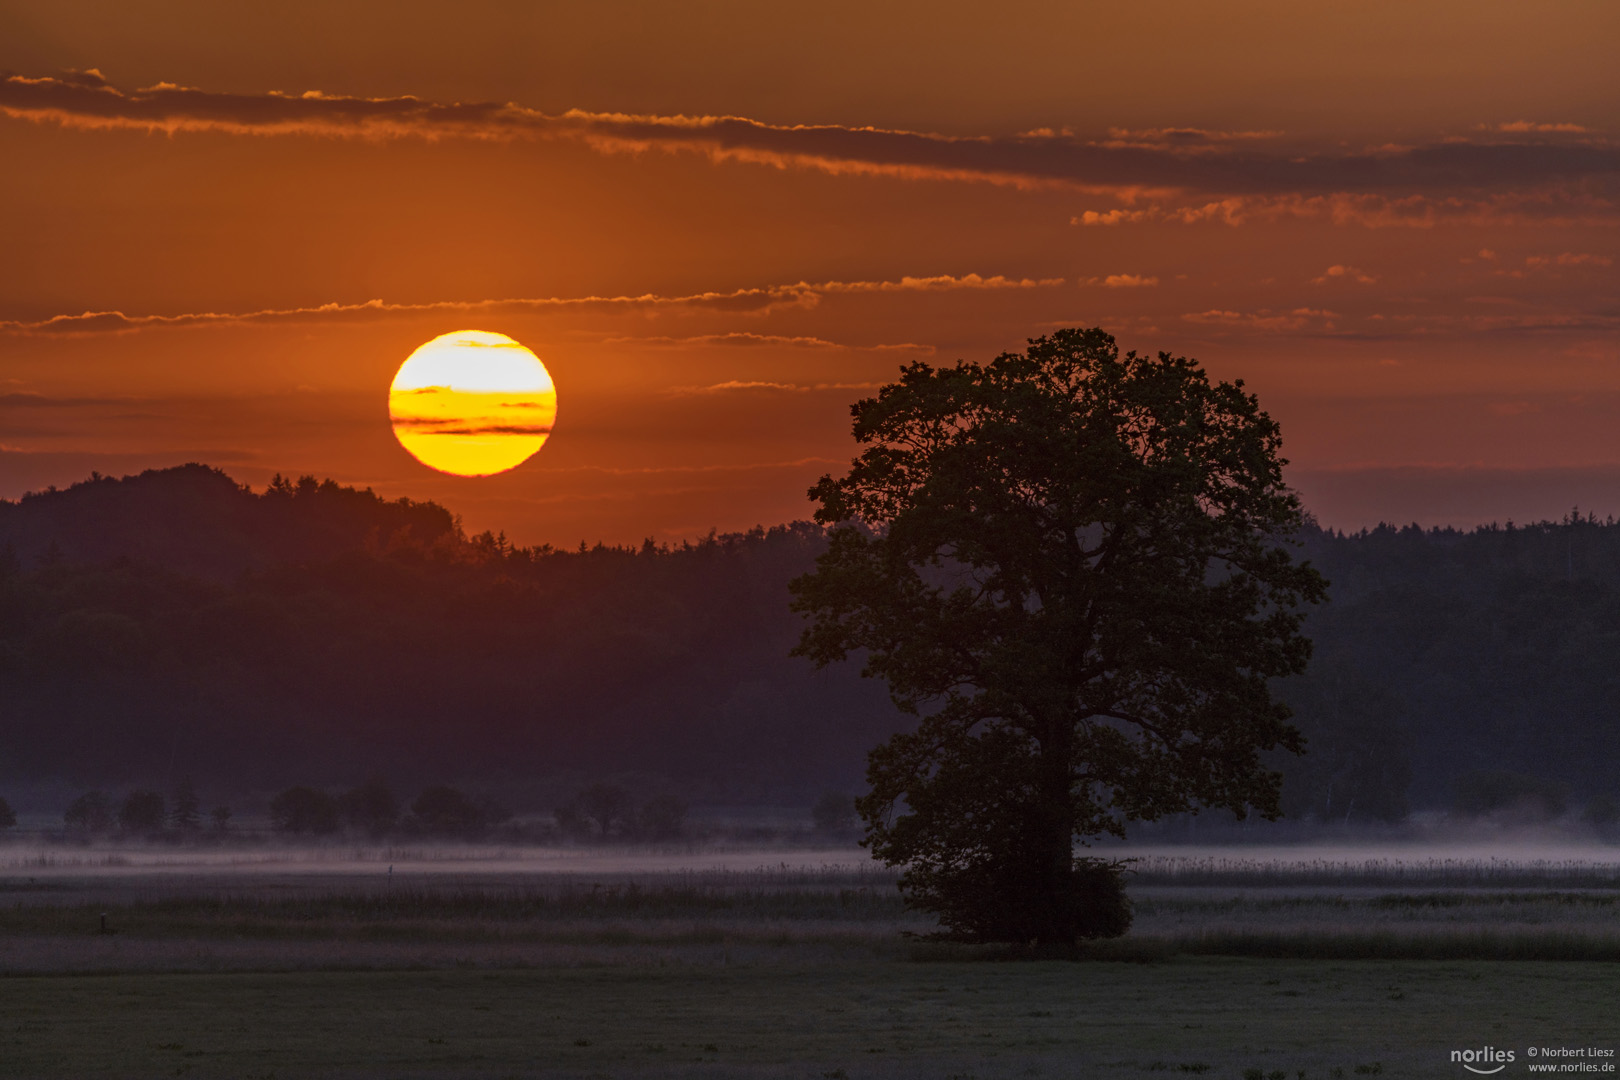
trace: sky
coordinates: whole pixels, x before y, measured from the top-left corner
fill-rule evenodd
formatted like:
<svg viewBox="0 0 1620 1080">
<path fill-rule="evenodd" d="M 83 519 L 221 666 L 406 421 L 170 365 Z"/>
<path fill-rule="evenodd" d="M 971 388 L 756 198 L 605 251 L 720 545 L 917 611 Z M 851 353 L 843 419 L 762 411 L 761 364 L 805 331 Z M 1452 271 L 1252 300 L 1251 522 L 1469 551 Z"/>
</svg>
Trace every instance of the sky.
<svg viewBox="0 0 1620 1080">
<path fill-rule="evenodd" d="M 912 362 L 984 361 L 1062 326 L 1103 326 L 1127 349 L 1190 355 L 1220 379 L 1242 379 L 1281 424 L 1289 479 L 1322 524 L 1353 530 L 1383 521 L 1432 525 L 1620 514 L 1620 64 L 1620 6 L 1601 0 L 1429 2 L 821 3 L 286 2 L 273 5 L 92 0 L 0 1 L 0 495 L 200 460 L 254 486 L 304 473 L 436 502 L 521 544 L 668 541 L 809 517 L 806 488 L 853 457 L 848 408 Z M 507 334 L 538 354 L 556 382 L 557 418 L 545 448 L 517 470 L 479 479 L 448 476 L 420 465 L 393 437 L 387 395 L 396 369 L 420 344 L 458 329 Z"/>
</svg>

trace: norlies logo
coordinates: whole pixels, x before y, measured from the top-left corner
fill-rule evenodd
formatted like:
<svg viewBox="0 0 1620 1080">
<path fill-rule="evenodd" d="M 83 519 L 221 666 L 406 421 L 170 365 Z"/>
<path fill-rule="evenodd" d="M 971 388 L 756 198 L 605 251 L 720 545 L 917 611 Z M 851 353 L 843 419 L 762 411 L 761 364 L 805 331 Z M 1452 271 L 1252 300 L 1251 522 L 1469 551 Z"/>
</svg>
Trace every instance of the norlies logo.
<svg viewBox="0 0 1620 1080">
<path fill-rule="evenodd" d="M 1451 1051 L 1451 1061 L 1460 1064 L 1470 1072 L 1482 1075 L 1489 1075 L 1501 1072 L 1507 1065 L 1515 1060 L 1515 1052 L 1511 1050 L 1499 1050 L 1493 1047 L 1487 1046 L 1480 1049 L 1455 1050 Z"/>
</svg>

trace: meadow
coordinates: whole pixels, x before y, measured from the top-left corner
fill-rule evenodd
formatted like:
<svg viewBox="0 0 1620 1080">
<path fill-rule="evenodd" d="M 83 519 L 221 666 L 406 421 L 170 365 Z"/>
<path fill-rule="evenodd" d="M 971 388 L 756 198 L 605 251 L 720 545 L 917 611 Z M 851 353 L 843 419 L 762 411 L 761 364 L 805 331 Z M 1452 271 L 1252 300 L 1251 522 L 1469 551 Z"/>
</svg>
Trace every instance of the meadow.
<svg viewBox="0 0 1620 1080">
<path fill-rule="evenodd" d="M 1620 969 L 1620 877 L 1610 848 L 1515 859 L 1465 853 L 1141 852 L 1131 891 L 1138 916 L 1130 936 L 1058 956 L 923 940 L 930 923 L 901 906 L 892 875 L 852 851 L 661 851 L 453 848 L 64 849 L 0 848 L 0 1076 L 277 1076 L 969 1077 L 1201 1075 L 1236 1079 L 1459 1075 L 1451 1049 L 1549 1044 L 1613 1046 Z"/>
</svg>

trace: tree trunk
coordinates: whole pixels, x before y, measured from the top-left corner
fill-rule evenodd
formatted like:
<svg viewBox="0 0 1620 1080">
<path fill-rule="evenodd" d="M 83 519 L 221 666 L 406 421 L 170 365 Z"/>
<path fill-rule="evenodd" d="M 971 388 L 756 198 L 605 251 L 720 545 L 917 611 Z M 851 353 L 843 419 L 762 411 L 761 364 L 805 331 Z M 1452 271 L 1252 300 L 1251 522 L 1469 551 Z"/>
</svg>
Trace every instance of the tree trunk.
<svg viewBox="0 0 1620 1080">
<path fill-rule="evenodd" d="M 1073 820 L 1071 758 L 1072 727 L 1062 721 L 1049 725 L 1049 735 L 1041 744 L 1039 799 L 1031 855 L 1041 862 L 1035 877 L 1040 896 L 1031 898 L 1040 945 L 1072 944 L 1076 939 L 1073 885 Z"/>
</svg>

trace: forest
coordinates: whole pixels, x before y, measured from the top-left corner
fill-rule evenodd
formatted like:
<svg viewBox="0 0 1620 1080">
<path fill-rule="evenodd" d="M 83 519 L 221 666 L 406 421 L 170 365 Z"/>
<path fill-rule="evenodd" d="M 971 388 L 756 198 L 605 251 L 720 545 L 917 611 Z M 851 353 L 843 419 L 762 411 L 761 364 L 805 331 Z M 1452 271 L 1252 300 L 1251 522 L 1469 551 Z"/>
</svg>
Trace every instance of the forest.
<svg viewBox="0 0 1620 1080">
<path fill-rule="evenodd" d="M 448 509 L 302 477 L 254 493 L 216 469 L 194 464 L 120 479 L 102 477 L 0 503 L 0 787 L 49 782 L 69 788 L 136 786 L 167 790 L 183 775 L 209 791 L 349 788 L 381 775 L 407 790 L 447 783 L 494 793 L 521 812 L 527 790 L 554 793 L 609 779 L 638 778 L 638 790 L 669 790 L 690 802 L 810 804 L 820 792 L 860 789 L 866 751 L 909 722 L 853 663 L 821 673 L 789 655 L 801 623 L 787 608 L 787 582 L 811 568 L 824 543 L 819 527 L 801 522 L 671 546 L 523 548 L 489 532 L 469 537 Z M 1620 746 L 1620 525 L 1573 512 L 1562 521 L 1461 530 L 1385 526 L 1353 534 L 1308 527 L 1298 550 L 1330 579 L 1330 598 L 1307 621 L 1316 648 L 1310 670 L 1280 687 L 1309 743 L 1305 756 L 1279 756 L 1288 817 L 1395 822 L 1416 808 L 1553 815 L 1613 798 Z"/>
</svg>

